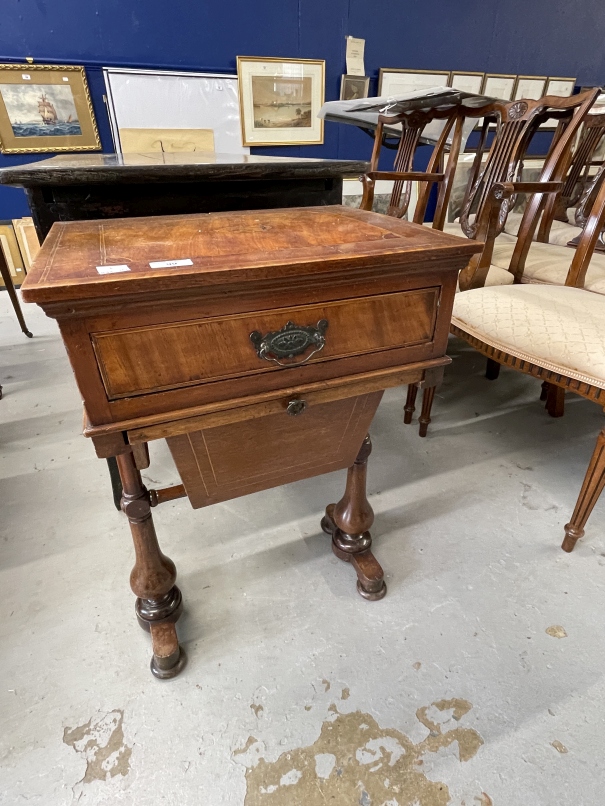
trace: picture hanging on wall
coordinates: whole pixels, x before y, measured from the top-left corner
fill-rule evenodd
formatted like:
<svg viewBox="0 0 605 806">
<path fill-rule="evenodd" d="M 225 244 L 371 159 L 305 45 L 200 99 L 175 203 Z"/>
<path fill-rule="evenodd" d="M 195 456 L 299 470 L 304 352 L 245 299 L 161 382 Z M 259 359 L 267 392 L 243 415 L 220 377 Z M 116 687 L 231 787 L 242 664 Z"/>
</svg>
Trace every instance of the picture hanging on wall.
<svg viewBox="0 0 605 806">
<path fill-rule="evenodd" d="M 101 146 L 85 74 L 83 67 L 75 66 L 21 64 L 0 64 L 0 152 L 7 154 L 14 154 L 100 150 Z"/>
<path fill-rule="evenodd" d="M 368 98 L 369 83 L 370 79 L 366 76 L 348 75 L 342 75 L 340 94 L 340 100 L 352 100 Z"/>
<path fill-rule="evenodd" d="M 537 100 L 543 97 L 547 79 L 547 77 L 526 76 L 518 75 L 517 81 L 512 100 L 527 99 Z"/>
<path fill-rule="evenodd" d="M 448 86 L 458 90 L 479 95 L 483 84 L 484 77 L 484 73 L 478 72 L 472 72 L 452 71 L 450 77 Z"/>
<path fill-rule="evenodd" d="M 303 145 L 322 144 L 324 138 L 323 121 L 316 116 L 324 102 L 325 62 L 320 60 L 243 57 L 237 56 L 237 65 L 243 146 L 276 145 Z"/>
<path fill-rule="evenodd" d="M 504 101 L 510 101 L 512 98 L 517 76 L 505 74 L 486 74 L 482 94 L 490 97 Z"/>
<path fill-rule="evenodd" d="M 451 71 L 439 71 L 417 70 L 394 68 L 380 68 L 379 75 L 379 86 L 378 93 L 379 97 L 401 95 L 415 91 L 447 86 Z"/>
</svg>

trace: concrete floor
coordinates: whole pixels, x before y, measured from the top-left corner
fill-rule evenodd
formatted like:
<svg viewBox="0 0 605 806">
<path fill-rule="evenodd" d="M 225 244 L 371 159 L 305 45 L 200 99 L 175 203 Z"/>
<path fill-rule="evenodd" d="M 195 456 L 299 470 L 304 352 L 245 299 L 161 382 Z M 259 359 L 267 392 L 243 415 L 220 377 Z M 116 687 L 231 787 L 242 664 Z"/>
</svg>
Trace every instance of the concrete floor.
<svg viewBox="0 0 605 806">
<path fill-rule="evenodd" d="M 352 569 L 334 558 L 318 524 L 325 504 L 340 497 L 345 473 L 336 473 L 194 512 L 185 500 L 164 505 L 154 513 L 163 550 L 175 560 L 187 608 L 179 630 L 191 661 L 182 676 L 164 684 L 150 677 L 148 637 L 136 626 L 128 577 L 133 558 L 127 523 L 113 507 L 106 468 L 80 433 L 81 404 L 55 324 L 32 305 L 24 308 L 34 339 L 21 336 L 5 294 L 0 292 L 0 375 L 5 397 L 0 403 L 0 648 L 0 804 L 172 806 L 352 806 L 538 806 L 603 804 L 605 682 L 605 500 L 596 507 L 585 537 L 571 556 L 558 548 L 603 416 L 597 406 L 570 396 L 565 418 L 551 420 L 538 401 L 539 383 L 507 370 L 496 383 L 482 379 L 483 359 L 459 342 L 451 342 L 454 362 L 434 407 L 435 419 L 427 440 L 402 423 L 403 389 L 387 393 L 375 419 L 369 484 L 375 513 L 375 550 L 387 573 L 389 592 L 383 602 L 367 603 L 356 594 Z M 153 445 L 149 485 L 175 483 L 175 471 L 162 445 Z"/>
</svg>

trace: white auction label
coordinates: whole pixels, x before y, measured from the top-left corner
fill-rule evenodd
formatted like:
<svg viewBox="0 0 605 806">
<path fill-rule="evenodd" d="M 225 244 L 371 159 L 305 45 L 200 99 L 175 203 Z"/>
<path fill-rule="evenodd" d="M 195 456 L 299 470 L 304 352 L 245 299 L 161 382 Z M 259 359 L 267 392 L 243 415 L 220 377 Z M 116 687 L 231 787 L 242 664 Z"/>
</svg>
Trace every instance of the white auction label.
<svg viewBox="0 0 605 806">
<path fill-rule="evenodd" d="M 176 260 L 158 261 L 149 263 L 150 267 L 154 269 L 163 268 L 177 267 L 184 266 L 192 266 L 194 262 L 190 259 L 178 259 Z"/>
<path fill-rule="evenodd" d="M 130 271 L 129 266 L 122 264 L 123 265 L 103 266 L 97 266 L 96 269 L 99 274 L 110 274 L 123 272 Z"/>
</svg>

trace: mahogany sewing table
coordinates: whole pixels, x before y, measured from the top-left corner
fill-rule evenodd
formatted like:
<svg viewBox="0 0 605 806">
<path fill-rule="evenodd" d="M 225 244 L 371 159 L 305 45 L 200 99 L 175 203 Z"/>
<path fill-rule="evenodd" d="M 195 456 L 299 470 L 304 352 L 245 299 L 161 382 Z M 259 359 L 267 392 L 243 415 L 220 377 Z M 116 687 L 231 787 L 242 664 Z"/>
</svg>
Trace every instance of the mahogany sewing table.
<svg viewBox="0 0 605 806">
<path fill-rule="evenodd" d="M 220 211 L 330 205 L 342 203 L 343 177 L 358 177 L 369 169 L 368 161 L 301 158 L 207 152 L 177 153 L 117 153 L 64 154 L 36 162 L 0 168 L 0 184 L 24 188 L 39 239 L 42 244 L 54 222 L 65 221 L 214 212 Z M 115 460 L 111 456 L 108 461 L 116 507 L 120 508 L 121 486 Z M 0 263 L 22 329 L 30 338 L 7 268 L 2 267 Z"/>
<path fill-rule="evenodd" d="M 441 379 L 458 272 L 482 245 L 390 217 L 339 206 L 330 206 L 64 223 L 55 223 L 21 289 L 25 301 L 36 303 L 57 320 L 85 406 L 85 435 L 92 438 L 98 457 L 116 457 L 123 485 L 122 508 L 130 522 L 136 559 L 131 578 L 139 623 L 151 632 L 153 651 L 151 667 L 155 677 L 175 677 L 186 661 L 175 626 L 183 606 L 174 564 L 159 549 L 152 518 L 152 506 L 187 495 L 194 509 L 333 470 L 348 468 L 345 492 L 338 504 L 328 506 L 321 525 L 331 536 L 334 553 L 355 567 L 359 593 L 367 599 L 380 599 L 386 592 L 382 569 L 371 551 L 372 510 L 365 495 L 366 462 L 372 447 L 367 432 L 385 388 L 418 382 L 433 388 Z M 148 441 L 166 438 L 183 484 L 171 488 L 146 490 L 139 471 L 149 465 Z"/>
</svg>

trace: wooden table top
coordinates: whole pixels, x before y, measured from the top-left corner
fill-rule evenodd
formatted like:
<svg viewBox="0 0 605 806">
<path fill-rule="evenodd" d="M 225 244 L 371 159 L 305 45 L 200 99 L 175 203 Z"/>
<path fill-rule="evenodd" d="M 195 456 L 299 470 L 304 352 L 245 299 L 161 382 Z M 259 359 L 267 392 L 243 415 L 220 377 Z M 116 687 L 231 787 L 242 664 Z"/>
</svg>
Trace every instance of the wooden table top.
<svg viewBox="0 0 605 806">
<path fill-rule="evenodd" d="M 292 179 L 306 177 L 332 177 L 357 176 L 370 170 L 367 161 L 280 157 L 256 155 L 239 155 L 210 152 L 189 153 L 143 153 L 121 154 L 93 153 L 60 155 L 44 160 L 28 164 L 8 167 L 0 170 L 0 184 L 30 187 L 49 185 L 61 185 L 97 183 L 114 184 L 151 181 L 160 182 L 211 180 L 234 178 L 251 179 Z"/>
<path fill-rule="evenodd" d="M 469 257 L 482 249 L 482 244 L 387 216 L 340 206 L 328 206 L 172 216 L 55 223 L 22 286 L 23 299 L 33 302 L 58 302 L 237 283 L 305 275 L 325 275 L 335 271 L 377 270 L 388 265 L 427 267 L 427 261 L 464 255 Z"/>
</svg>

